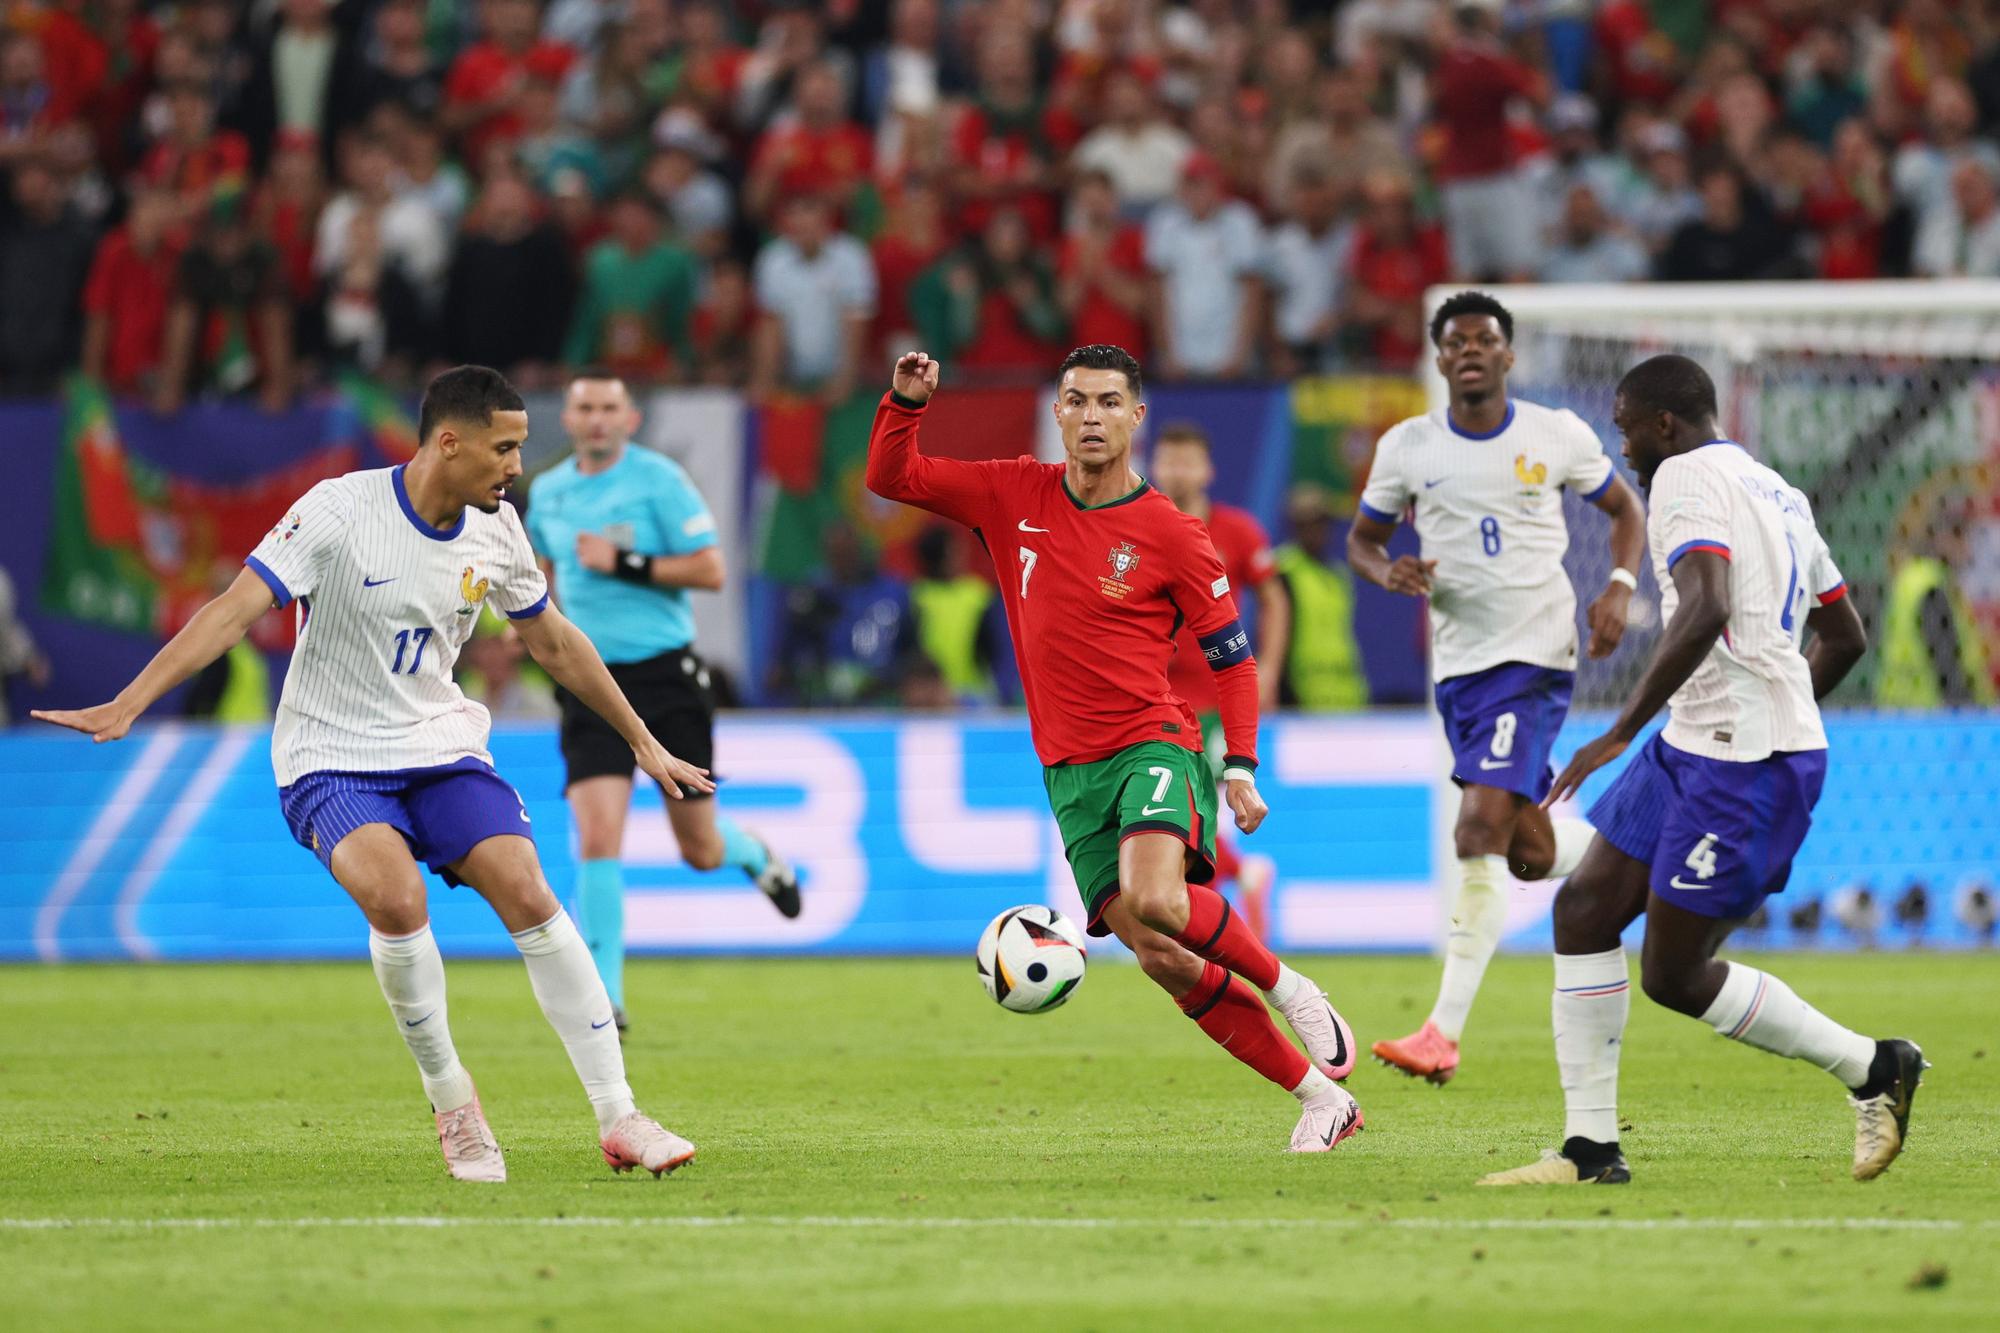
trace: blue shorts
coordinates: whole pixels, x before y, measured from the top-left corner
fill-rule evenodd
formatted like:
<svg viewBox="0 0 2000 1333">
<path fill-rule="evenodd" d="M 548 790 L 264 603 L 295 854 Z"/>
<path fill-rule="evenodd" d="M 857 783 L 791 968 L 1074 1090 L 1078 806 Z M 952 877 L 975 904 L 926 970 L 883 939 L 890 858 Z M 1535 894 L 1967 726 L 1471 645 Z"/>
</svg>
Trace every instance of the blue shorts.
<svg viewBox="0 0 2000 1333">
<path fill-rule="evenodd" d="M 1699 915 L 1730 920 L 1750 917 L 1768 896 L 1784 890 L 1794 858 L 1806 836 L 1826 777 L 1827 751 L 1778 752 L 1758 762 L 1732 762 L 1696 756 L 1674 748 L 1656 733 L 1588 812 L 1597 833 L 1630 858 L 1649 864 L 1651 891 L 1667 902 Z"/>
<path fill-rule="evenodd" d="M 529 819 L 519 794 L 484 761 L 469 756 L 445 766 L 375 773 L 322 771 L 307 774 L 280 790 L 281 809 L 294 839 L 312 851 L 331 874 L 331 856 L 342 839 L 366 823 L 384 823 L 399 831 L 413 854 L 455 887 L 460 881 L 445 869 L 486 838 L 507 833 L 533 839 Z"/>
<path fill-rule="evenodd" d="M 1546 796 L 1554 777 L 1548 757 L 1566 716 L 1574 683 L 1574 673 L 1521 663 L 1507 663 L 1481 671 L 1438 682 L 1434 696 L 1454 757 L 1452 779 L 1462 785 L 1478 784 L 1504 789 L 1537 803 Z"/>
</svg>

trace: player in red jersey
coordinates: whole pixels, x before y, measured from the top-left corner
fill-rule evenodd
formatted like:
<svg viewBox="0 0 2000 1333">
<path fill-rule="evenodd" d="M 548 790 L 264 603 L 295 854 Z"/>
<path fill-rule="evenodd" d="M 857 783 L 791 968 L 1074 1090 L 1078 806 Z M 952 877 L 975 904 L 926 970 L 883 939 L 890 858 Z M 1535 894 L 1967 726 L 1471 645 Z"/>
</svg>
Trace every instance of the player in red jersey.
<svg viewBox="0 0 2000 1333">
<path fill-rule="evenodd" d="M 1044 465 L 1029 457 L 985 463 L 926 457 L 915 448 L 922 410 L 939 383 L 939 365 L 923 352 L 905 353 L 875 417 L 866 480 L 874 494 L 918 506 L 969 526 L 994 558 L 1045 782 L 1094 935 L 1116 934 L 1143 968 L 1215 1042 L 1299 1099 L 1302 1114 L 1289 1145 L 1294 1152 L 1327 1151 L 1362 1126 L 1360 1107 L 1338 1084 L 1354 1067 L 1354 1035 L 1316 985 L 1280 962 L 1208 884 L 1214 874 L 1215 785 L 1201 756 L 1196 715 L 1168 686 L 1168 667 L 1181 623 L 1190 624 L 1214 676 L 1227 748 L 1226 797 L 1240 830 L 1253 832 L 1267 812 L 1255 786 L 1258 673 L 1223 567 L 1201 525 L 1140 478 L 1131 467 L 1131 438 L 1145 415 L 1139 364 L 1121 348 L 1099 344 L 1072 351 L 1060 368 L 1055 412 L 1068 462 Z M 1307 1048 L 1304 1056 L 1274 1025 L 1265 1001 L 1280 1010 Z"/>
<path fill-rule="evenodd" d="M 1207 432 L 1193 422 L 1173 422 L 1156 431 L 1151 458 L 1152 482 L 1182 511 L 1202 521 L 1234 589 L 1254 591 L 1257 601 L 1257 657 L 1273 666 L 1272 672 L 1259 674 L 1259 710 L 1270 710 L 1277 706 L 1279 673 L 1288 647 L 1291 625 L 1291 603 L 1273 558 L 1270 541 L 1262 526 L 1248 511 L 1211 500 L 1209 493 L 1215 474 Z M 1170 688 L 1194 708 L 1201 723 L 1204 749 L 1219 782 L 1224 754 L 1217 690 L 1192 626 L 1183 624 L 1169 672 Z M 1239 857 L 1226 839 L 1217 836 L 1217 881 L 1235 884 L 1247 920 L 1260 939 L 1268 940 L 1268 901 L 1274 873 L 1268 857 Z"/>
</svg>

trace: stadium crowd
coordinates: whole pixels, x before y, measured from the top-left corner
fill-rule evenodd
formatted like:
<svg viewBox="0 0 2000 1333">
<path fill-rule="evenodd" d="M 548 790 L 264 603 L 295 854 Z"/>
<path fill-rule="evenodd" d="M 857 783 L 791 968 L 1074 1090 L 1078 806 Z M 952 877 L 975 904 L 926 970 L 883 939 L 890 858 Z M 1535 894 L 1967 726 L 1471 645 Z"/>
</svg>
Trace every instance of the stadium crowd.
<svg viewBox="0 0 2000 1333">
<path fill-rule="evenodd" d="M 0 50 L 0 392 L 39 395 L 75 366 L 168 412 L 193 395 L 255 395 L 274 406 L 344 367 L 402 385 L 442 362 L 494 363 L 533 388 L 572 364 L 606 363 L 646 383 L 700 382 L 844 397 L 890 344 L 927 346 L 966 377 L 1035 378 L 1078 342 L 1126 344 L 1164 378 L 1221 379 L 1411 365 L 1423 350 L 1419 295 L 1432 282 L 2000 275 L 2000 4 L 1979 0 L 1357 0 L 1334 6 L 1264 0 L 829 0 L 825 4 L 642 0 L 26 0 L 9 6 Z"/>
</svg>

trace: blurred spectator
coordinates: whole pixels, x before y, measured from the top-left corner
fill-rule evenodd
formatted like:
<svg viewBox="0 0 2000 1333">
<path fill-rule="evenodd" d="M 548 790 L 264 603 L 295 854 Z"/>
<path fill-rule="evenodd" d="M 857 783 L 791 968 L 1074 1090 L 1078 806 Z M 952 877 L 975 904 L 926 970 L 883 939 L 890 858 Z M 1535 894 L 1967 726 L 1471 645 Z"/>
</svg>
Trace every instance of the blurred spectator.
<svg viewBox="0 0 2000 1333">
<path fill-rule="evenodd" d="M 889 197 L 885 228 L 870 247 L 878 285 L 878 297 L 871 350 L 885 360 L 915 346 L 916 322 L 910 307 L 911 288 L 919 276 L 929 269 L 948 249 L 951 239 L 945 223 L 942 191 L 926 180 L 910 179 Z"/>
<path fill-rule="evenodd" d="M 728 12 L 718 0 L 698 0 L 677 8 L 682 74 L 678 94 L 693 101 L 707 121 L 718 126 L 730 123 L 742 89 L 742 78 L 751 54 L 733 40 Z"/>
<path fill-rule="evenodd" d="M 71 113 L 46 77 L 42 45 L 36 37 L 26 32 L 12 32 L 0 41 L 0 167 L 42 150 L 48 133 L 68 119 Z"/>
<path fill-rule="evenodd" d="M 265 407 L 278 411 L 290 401 L 293 370 L 292 312 L 277 252 L 250 228 L 241 191 L 225 188 L 218 190 L 194 239 L 180 260 L 173 303 L 169 307 L 161 369 L 154 399 L 156 411 L 176 412 L 189 391 L 236 395 L 258 386 Z"/>
<path fill-rule="evenodd" d="M 1281 213 L 1289 207 L 1288 193 L 1300 165 L 1309 162 L 1326 176 L 1340 199 L 1347 200 L 1370 173 L 1401 169 L 1406 157 L 1391 126 L 1374 116 L 1369 107 L 1365 80 L 1352 68 L 1338 68 L 1321 73 L 1315 87 L 1317 115 L 1293 121 L 1279 131 L 1272 148 L 1265 185 L 1266 198 L 1273 209 Z"/>
<path fill-rule="evenodd" d="M 512 161 L 541 190 L 554 192 L 558 181 L 572 175 L 580 176 L 594 197 L 604 194 L 613 172 L 598 151 L 596 143 L 564 121 L 559 112 L 558 84 L 552 79 L 532 74 L 526 81 L 515 107 L 520 131 L 512 143 Z"/>
<path fill-rule="evenodd" d="M 199 81 L 187 80 L 165 88 L 165 129 L 144 160 L 139 171 L 148 182 L 172 189 L 179 199 L 182 223 L 191 225 L 201 217 L 219 187 L 240 191 L 246 185 L 252 157 L 247 140 L 236 131 L 215 129 L 215 106 L 210 93 Z"/>
<path fill-rule="evenodd" d="M 910 586 L 910 601 L 915 627 L 914 636 L 921 655 L 934 665 L 950 697 L 961 703 L 993 703 L 997 698 L 993 667 L 1010 651 L 1003 611 L 992 583 L 969 570 L 965 543 L 960 533 L 941 525 L 926 527 L 915 543 L 918 574 Z"/>
<path fill-rule="evenodd" d="M 449 262 L 451 241 L 440 218 L 417 196 L 397 193 L 394 162 L 387 144 L 372 134 L 356 131 L 343 143 L 341 155 L 345 189 L 333 198 L 320 216 L 315 247 L 315 269 L 325 280 L 341 270 L 347 262 L 355 220 L 365 215 L 373 232 L 371 243 L 383 259 L 397 267 L 428 310 L 436 308 Z"/>
<path fill-rule="evenodd" d="M 45 139 L 46 150 L 40 157 L 55 175 L 61 190 L 78 217 L 96 231 L 106 222 L 118 200 L 119 192 L 98 165 L 93 137 L 83 124 L 72 121 L 53 130 Z"/>
<path fill-rule="evenodd" d="M 1426 347 L 1421 304 L 1423 291 L 1449 276 L 1445 239 L 1435 226 L 1418 222 L 1408 180 L 1396 173 L 1381 173 L 1362 183 L 1362 207 L 1347 274 L 1348 318 L 1359 328 L 1367 354 L 1376 366 L 1401 372 L 1410 370 Z"/>
<path fill-rule="evenodd" d="M 724 256 L 711 264 L 691 322 L 695 381 L 708 385 L 741 386 L 749 376 L 756 317 L 748 271 L 738 260 Z"/>
<path fill-rule="evenodd" d="M 1149 355 L 1148 323 L 1151 277 L 1147 264 L 1144 231 L 1121 217 L 1114 185 L 1108 173 L 1092 170 L 1078 177 L 1071 193 L 1070 222 L 1062 244 L 1058 265 L 1057 301 L 1069 322 L 1069 340 L 1076 346 L 1105 344 L 1122 347 L 1143 363 Z"/>
<path fill-rule="evenodd" d="M 836 72 L 845 75 L 845 54 L 830 52 L 826 46 L 823 15 L 815 5 L 787 3 L 768 7 L 758 29 L 754 49 L 744 54 L 731 74 L 736 88 L 729 118 L 745 133 L 758 136 L 775 123 L 806 70 L 817 63 L 833 60 Z M 843 76 L 842 87 L 849 86 Z"/>
<path fill-rule="evenodd" d="M 1164 118 L 1148 86 L 1131 71 L 1116 70 L 1105 80 L 1105 121 L 1078 143 L 1071 159 L 1073 169 L 1099 171 L 1109 176 L 1123 209 L 1130 215 L 1167 204 L 1182 179 L 1193 148 L 1189 136 Z"/>
<path fill-rule="evenodd" d="M 1286 498 L 1286 515 L 1292 539 L 1274 553 L 1273 560 L 1291 607 L 1291 633 L 1286 657 L 1280 668 L 1279 703 L 1309 711 L 1335 711 L 1361 708 L 1368 703 L 1368 688 L 1354 631 L 1353 592 L 1350 575 L 1330 561 L 1329 554 L 1334 548 L 1331 508 L 1325 491 L 1314 483 L 1299 483 Z"/>
<path fill-rule="evenodd" d="M 415 116 L 398 109 L 370 117 L 391 147 L 400 194 L 425 207 L 455 239 L 471 198 L 471 185 L 465 171 L 447 156 L 441 132 L 434 120 Z"/>
<path fill-rule="evenodd" d="M 745 213 L 758 220 L 770 218 L 776 200 L 804 194 L 817 194 L 843 212 L 853 206 L 855 190 L 867 179 L 872 158 L 872 142 L 865 131 L 845 117 L 846 89 L 838 66 L 821 60 L 808 66 L 798 74 L 789 109 L 757 140 L 744 190 Z"/>
<path fill-rule="evenodd" d="M 805 706 L 845 707 L 893 699 L 900 670 L 916 646 L 908 585 L 876 569 L 851 524 L 835 520 L 823 534 L 827 573 L 815 583 L 793 587 L 787 592 L 785 617 L 772 669 L 771 689 L 781 700 Z"/>
<path fill-rule="evenodd" d="M 52 675 L 49 661 L 36 644 L 31 631 L 19 616 L 18 601 L 13 580 L 4 568 L 0 566 L 0 729 L 12 723 L 11 709 L 6 687 L 17 678 L 26 678 L 31 685 L 40 688 L 48 684 Z"/>
<path fill-rule="evenodd" d="M 1678 228 L 1657 261 L 1655 276 L 1667 281 L 1725 281 L 1798 276 L 1792 236 L 1775 220 L 1762 194 L 1742 180 L 1734 168 L 1718 164 L 1705 171 L 1700 179 L 1701 215 Z"/>
<path fill-rule="evenodd" d="M 1260 274 L 1264 266 L 1263 239 L 1257 217 L 1247 205 L 1224 197 L 1221 167 L 1211 159 L 1198 155 L 1187 159 L 1179 198 L 1156 209 L 1147 220 L 1146 258 L 1157 277 L 1154 350 L 1165 378 L 1233 378 L 1252 373 L 1260 312 Z"/>
<path fill-rule="evenodd" d="M 1562 229 L 1558 241 L 1544 252 L 1538 276 L 1540 281 L 1551 283 L 1626 282 L 1642 280 L 1648 275 L 1649 259 L 1643 247 L 1613 229 L 1601 203 L 1588 185 L 1578 183 L 1569 190 L 1565 203 Z"/>
<path fill-rule="evenodd" d="M 613 173 L 620 176 L 634 167 L 629 148 L 643 139 L 654 110 L 674 87 L 679 72 L 673 48 L 673 28 L 667 0 L 626 0 L 620 21 L 605 25 L 594 44 L 595 58 L 579 62 L 563 82 L 560 100 L 561 118 L 587 135 L 609 159 Z"/>
<path fill-rule="evenodd" d="M 258 42 L 250 60 L 250 75 L 240 94 L 237 119 L 258 162 L 265 161 L 278 135 L 288 132 L 323 141 L 350 112 L 339 100 L 357 88 L 361 65 L 359 34 L 335 27 L 333 0 L 281 0 L 276 20 Z"/>
<path fill-rule="evenodd" d="M 698 280 L 698 262 L 690 251 L 664 236 L 659 202 L 645 192 L 633 191 L 619 197 L 610 208 L 611 235 L 591 249 L 584 266 L 577 308 L 565 352 L 570 365 L 602 364 L 627 380 L 677 379 L 690 363 L 688 328 Z"/>
<path fill-rule="evenodd" d="M 976 234 L 993 208 L 1005 205 L 1021 209 L 1037 238 L 1051 238 L 1059 225 L 1054 191 L 1063 153 L 1069 146 L 1067 127 L 1047 108 L 1036 84 L 1033 46 L 1026 33 L 995 25 L 987 29 L 977 48 L 977 86 L 973 99 L 958 110 L 950 128 L 949 185 L 961 208 L 952 221 L 959 231 Z M 1085 166 L 1080 157 L 1072 157 L 1072 167 Z"/>
<path fill-rule="evenodd" d="M 51 392 L 65 372 L 77 364 L 81 334 L 80 299 L 92 260 L 94 239 L 88 226 L 75 215 L 53 170 L 32 157 L 15 164 L 9 195 L 10 206 L 0 227 L 0 390 L 14 395 Z"/>
<path fill-rule="evenodd" d="M 277 250 L 293 303 L 302 308 L 315 303 L 318 275 L 315 265 L 319 221 L 326 203 L 326 190 L 316 141 L 308 135 L 281 134 L 264 183 L 257 191 L 252 207 L 254 227 Z"/>
<path fill-rule="evenodd" d="M 1557 240 L 1564 231 L 1568 202 L 1575 187 L 1587 187 L 1605 209 L 1616 212 L 1616 201 L 1638 188 L 1632 172 L 1621 158 L 1601 151 L 1597 134 L 1598 114 L 1594 102 L 1579 94 L 1567 94 L 1554 101 L 1547 118 L 1551 152 L 1528 167 L 1528 174 L 1542 209 L 1539 240 L 1545 246 Z"/>
<path fill-rule="evenodd" d="M 362 52 L 346 102 L 345 113 L 355 123 L 366 120 L 384 103 L 405 108 L 420 120 L 435 125 L 444 104 L 444 79 L 425 34 L 424 0 L 382 0 L 374 13 L 371 39 L 361 44 Z M 334 128 L 348 128 L 344 122 Z"/>
<path fill-rule="evenodd" d="M 1975 135 L 1977 112 L 1968 88 L 1956 78 L 1934 79 L 1924 103 L 1925 137 L 1906 143 L 1893 158 L 1892 177 L 1897 197 L 1914 212 L 1914 227 L 1919 236 L 1950 225 L 1946 217 L 1954 209 L 1954 172 L 1963 161 L 1977 161 L 1991 174 L 2000 175 L 2000 146 Z"/>
<path fill-rule="evenodd" d="M 423 299 L 401 263 L 390 250 L 383 232 L 386 220 L 381 212 L 363 210 L 350 218 L 338 261 L 326 274 L 325 313 L 325 348 L 332 364 L 392 378 L 408 378 L 407 370 L 425 344 L 426 313 Z M 390 358 L 398 358 L 403 374 L 391 368 Z"/>
<path fill-rule="evenodd" d="M 876 304 L 876 278 L 867 249 L 854 237 L 835 230 L 832 208 L 820 195 L 804 194 L 788 199 L 780 214 L 780 234 L 761 249 L 754 266 L 753 289 L 760 316 L 753 357 L 751 387 L 760 398 L 784 389 L 814 392 L 830 405 L 843 401 L 854 388 L 857 355 L 864 346 Z"/>
<path fill-rule="evenodd" d="M 448 134 L 462 136 L 467 159 L 479 162 L 488 143 L 516 138 L 522 130 L 519 106 L 531 77 L 560 81 L 577 59 L 570 47 L 539 39 L 536 0 L 482 0 L 478 8 L 483 39 L 461 51 L 445 79 L 442 121 Z"/>
<path fill-rule="evenodd" d="M 1914 241 L 1913 268 L 1919 276 L 2000 278 L 2000 196 L 1996 196 L 1995 176 L 1981 161 L 1969 158 L 1958 163 L 1952 175 L 1952 197 L 1949 206 L 1927 213 Z"/>
<path fill-rule="evenodd" d="M 1498 3 L 1488 0 L 1465 0 L 1457 7 L 1453 37 L 1440 55 L 1431 77 L 1431 101 L 1444 132 L 1444 148 L 1437 172 L 1454 279 L 1467 281 L 1522 280 L 1531 273 L 1535 263 L 1534 206 L 1510 130 L 1509 107 L 1519 99 L 1538 103 L 1546 98 L 1545 80 L 1502 48 L 1497 36 Z"/>
<path fill-rule="evenodd" d="M 1623 200 L 1623 218 L 1649 250 L 1657 254 L 1683 225 L 1701 214 L 1701 196 L 1694 189 L 1685 136 L 1678 126 L 1658 120 L 1639 131 L 1636 137 L 1643 175 L 1634 190 Z"/>
<path fill-rule="evenodd" d="M 644 183 L 665 210 L 681 243 L 703 258 L 710 260 L 724 251 L 734 219 L 732 197 L 726 184 L 703 164 L 696 144 L 684 133 L 669 136 L 646 165 Z"/>
<path fill-rule="evenodd" d="M 469 215 L 449 272 L 442 318 L 441 350 L 448 361 L 490 365 L 519 380 L 535 381 L 535 368 L 560 361 L 575 293 L 575 275 L 561 235 L 537 216 L 533 190 L 517 176 L 499 176 L 487 185 Z"/>
<path fill-rule="evenodd" d="M 919 332 L 919 343 L 951 367 L 1042 376 L 1065 351 L 1059 341 L 1067 325 L 1055 298 L 1054 275 L 1035 248 L 1025 220 L 1016 209 L 995 209 L 980 236 L 927 269 L 911 287 L 909 304 Z"/>
<path fill-rule="evenodd" d="M 1947 494 L 1906 546 L 1892 555 L 1893 573 L 1880 619 L 1881 660 L 1874 701 L 1884 707 L 1906 709 L 1993 707 L 1997 697 L 1981 627 L 1966 601 L 1959 574 L 1973 566 L 1966 530 L 1972 517 L 1970 500 Z"/>
<path fill-rule="evenodd" d="M 1883 41 L 1876 42 L 1873 81 L 1910 109 L 1924 104 L 1938 80 L 1961 77 L 1971 62 L 1971 41 L 1955 20 L 1954 5 L 1942 0 L 1902 0 L 1896 7 L 1896 16 Z"/>
<path fill-rule="evenodd" d="M 179 248 L 170 235 L 176 215 L 174 199 L 160 188 L 140 186 L 132 192 L 124 224 L 106 235 L 97 248 L 83 296 L 84 324 L 81 365 L 84 374 L 102 382 L 115 394 L 152 394 L 163 353 L 166 320 L 178 273 Z"/>
<path fill-rule="evenodd" d="M 1313 160 L 1300 163 L 1288 188 L 1287 220 L 1271 235 L 1267 274 L 1274 304 L 1272 319 L 1276 342 L 1272 372 L 1283 378 L 1332 370 L 1345 300 L 1343 283 L 1355 241 L 1355 226 L 1340 216 L 1340 198 L 1331 177 Z"/>
<path fill-rule="evenodd" d="M 902 110 L 926 115 L 939 104 L 944 87 L 940 58 L 940 0 L 891 0 L 886 40 L 867 54 L 862 65 L 861 106 L 867 121 L 880 124 Z"/>
<path fill-rule="evenodd" d="M 1815 26 L 1792 52 L 1787 61 L 1787 116 L 1793 125 L 1822 147 L 1831 147 L 1836 127 L 1863 112 L 1867 104 L 1866 88 L 1857 73 L 1854 42 L 1850 33 L 1834 23 Z"/>
<path fill-rule="evenodd" d="M 1863 120 L 1852 117 L 1835 130 L 1832 155 L 1804 201 L 1804 218 L 1816 235 L 1818 276 L 1833 279 L 1873 279 L 1902 268 L 1909 247 L 1907 211 L 1898 206 L 1891 189 L 1886 158 Z"/>
</svg>

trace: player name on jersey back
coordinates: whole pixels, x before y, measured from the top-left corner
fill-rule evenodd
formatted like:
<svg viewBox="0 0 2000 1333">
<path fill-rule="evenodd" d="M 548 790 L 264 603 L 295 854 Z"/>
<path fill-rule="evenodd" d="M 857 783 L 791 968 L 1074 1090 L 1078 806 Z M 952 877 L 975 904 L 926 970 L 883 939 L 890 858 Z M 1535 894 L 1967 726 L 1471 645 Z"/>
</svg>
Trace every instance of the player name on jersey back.
<svg viewBox="0 0 2000 1333">
<path fill-rule="evenodd" d="M 1570 671 L 1577 665 L 1576 597 L 1562 562 L 1570 540 L 1561 493 L 1565 486 L 1593 501 L 1607 489 L 1615 473 L 1595 433 L 1576 414 L 1514 399 L 1498 429 L 1480 436 L 1459 429 L 1444 409 L 1403 421 L 1381 436 L 1361 502 L 1364 514 L 1392 523 L 1413 506 L 1423 559 L 1436 561 L 1429 604 L 1434 680 L 1445 680 L 1513 661 Z"/>
<path fill-rule="evenodd" d="M 546 585 L 515 512 L 504 504 L 493 514 L 469 507 L 451 529 L 433 528 L 415 513 L 398 468 L 356 472 L 317 484 L 288 511 L 246 561 L 270 587 L 279 605 L 298 601 L 298 643 L 283 686 L 273 737 L 273 767 L 281 787 L 315 771 L 385 772 L 436 766 L 485 753 L 491 719 L 483 706 L 465 697 L 453 679 L 454 662 L 488 602 L 517 620 L 536 614 L 547 604 Z"/>
<path fill-rule="evenodd" d="M 1748 762 L 1779 752 L 1825 749 L 1827 742 L 1813 692 L 1810 669 L 1800 649 L 1810 608 L 1845 596 L 1845 583 L 1816 525 L 1807 497 L 1733 441 L 1717 441 L 1666 460 L 1654 475 L 1651 491 L 1647 540 L 1662 594 L 1662 622 L 1670 622 L 1680 602 L 1671 571 L 1685 557 L 1703 551 L 1729 562 L 1730 613 L 1725 632 L 1670 701 L 1664 739 L 1679 750 L 1718 759 Z"/>
</svg>

